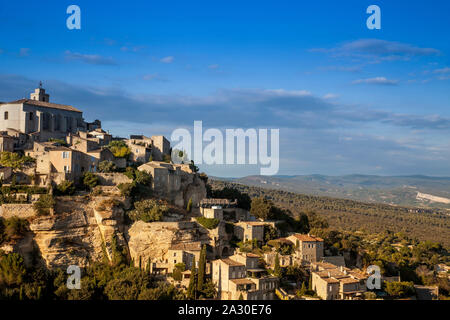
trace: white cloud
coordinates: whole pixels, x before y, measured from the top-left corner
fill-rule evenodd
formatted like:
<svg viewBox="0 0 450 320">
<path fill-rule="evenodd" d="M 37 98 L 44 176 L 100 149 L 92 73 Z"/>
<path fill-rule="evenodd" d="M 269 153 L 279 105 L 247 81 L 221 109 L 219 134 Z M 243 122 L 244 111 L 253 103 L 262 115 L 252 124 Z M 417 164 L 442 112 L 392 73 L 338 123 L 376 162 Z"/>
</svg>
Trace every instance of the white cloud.
<svg viewBox="0 0 450 320">
<path fill-rule="evenodd" d="M 116 65 L 116 62 L 110 57 L 104 57 L 100 55 L 92 54 L 84 54 L 73 52 L 72 52 L 68 50 L 65 52 L 65 56 L 66 60 L 77 60 L 88 64 L 99 65 Z"/>
<path fill-rule="evenodd" d="M 352 83 L 355 84 L 361 84 L 365 83 L 366 84 L 385 85 L 396 85 L 400 82 L 398 80 L 394 80 L 388 79 L 384 77 L 374 77 L 376 78 L 371 78 L 354 80 Z"/>
<path fill-rule="evenodd" d="M 445 74 L 450 73 L 450 67 L 444 67 L 446 68 L 437 69 L 433 71 L 434 73 Z"/>
<path fill-rule="evenodd" d="M 328 93 L 324 95 L 323 98 L 326 99 L 333 99 L 338 97 L 339 95 L 331 93 Z"/>
<path fill-rule="evenodd" d="M 166 57 L 165 57 L 161 59 L 160 58 L 160 62 L 170 64 L 168 63 L 172 63 L 174 61 L 174 57 L 172 56 L 168 56 Z"/>
</svg>

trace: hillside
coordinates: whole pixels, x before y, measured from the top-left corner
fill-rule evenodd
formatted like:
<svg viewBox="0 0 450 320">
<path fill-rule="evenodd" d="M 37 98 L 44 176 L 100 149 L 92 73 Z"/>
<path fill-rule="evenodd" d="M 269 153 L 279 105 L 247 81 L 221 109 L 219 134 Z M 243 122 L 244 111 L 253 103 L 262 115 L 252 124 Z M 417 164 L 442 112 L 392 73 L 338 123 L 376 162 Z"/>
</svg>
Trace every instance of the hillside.
<svg viewBox="0 0 450 320">
<path fill-rule="evenodd" d="M 426 208 L 435 208 L 450 209 L 450 178 L 446 177 L 411 176 L 385 176 L 363 175 L 330 176 L 320 175 L 297 175 L 295 176 L 249 176 L 241 178 L 229 179 L 217 178 L 217 179 L 235 182 L 247 185 L 288 191 L 297 193 L 348 199 L 366 202 L 379 203 Z"/>
<path fill-rule="evenodd" d="M 387 230 L 398 232 L 402 231 L 410 237 L 422 240 L 428 240 L 441 243 L 448 247 L 450 246 L 450 217 L 447 210 L 417 208 L 402 206 L 395 206 L 384 204 L 368 203 L 346 199 L 341 199 L 322 196 L 312 196 L 291 192 L 245 185 L 233 182 L 210 179 L 210 183 L 213 189 L 218 189 L 228 186 L 234 187 L 243 192 L 248 193 L 250 197 L 263 196 L 273 200 L 278 206 L 291 211 L 293 216 L 297 216 L 301 212 L 313 211 L 326 218 L 332 228 L 351 231 L 364 230 L 368 232 L 383 232 Z"/>
</svg>

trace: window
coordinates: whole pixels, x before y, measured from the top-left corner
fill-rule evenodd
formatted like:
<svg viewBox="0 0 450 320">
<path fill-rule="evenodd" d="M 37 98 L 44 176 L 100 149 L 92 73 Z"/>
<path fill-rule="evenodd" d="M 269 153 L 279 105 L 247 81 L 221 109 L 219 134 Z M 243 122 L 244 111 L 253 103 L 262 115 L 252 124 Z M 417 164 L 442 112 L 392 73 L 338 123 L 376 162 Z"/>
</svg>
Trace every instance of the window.
<svg viewBox="0 0 450 320">
<path fill-rule="evenodd" d="M 65 159 L 69 158 L 69 152 L 68 151 L 64 151 L 63 153 L 62 151 L 62 158 Z"/>
<path fill-rule="evenodd" d="M 29 114 L 29 120 L 33 120 L 33 114 L 31 111 Z"/>
<path fill-rule="evenodd" d="M 68 173 L 70 171 L 70 167 L 68 166 L 64 166 L 64 172 Z"/>
<path fill-rule="evenodd" d="M 135 153 L 139 153 L 139 149 L 137 149 L 136 148 Z"/>
<path fill-rule="evenodd" d="M 8 111 L 4 112 L 4 120 L 8 120 L 8 112 L 6 112 Z"/>
</svg>

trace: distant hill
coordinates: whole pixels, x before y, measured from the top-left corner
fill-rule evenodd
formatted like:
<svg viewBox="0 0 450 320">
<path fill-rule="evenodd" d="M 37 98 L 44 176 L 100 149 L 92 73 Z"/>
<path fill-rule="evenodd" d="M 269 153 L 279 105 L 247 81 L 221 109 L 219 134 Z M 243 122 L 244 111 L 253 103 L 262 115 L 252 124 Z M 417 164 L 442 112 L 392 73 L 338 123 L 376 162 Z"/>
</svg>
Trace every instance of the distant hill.
<svg viewBox="0 0 450 320">
<path fill-rule="evenodd" d="M 327 220 L 331 228 L 352 231 L 365 231 L 371 233 L 381 233 L 387 230 L 395 232 L 402 232 L 412 238 L 441 242 L 445 247 L 450 248 L 450 213 L 448 209 L 428 208 L 416 208 L 409 206 L 404 206 L 365 202 L 326 196 L 307 195 L 273 188 L 244 185 L 239 182 L 219 180 L 211 177 L 208 182 L 213 189 L 222 189 L 226 187 L 233 187 L 247 194 L 252 198 L 261 196 L 271 200 L 280 208 L 289 210 L 293 217 L 298 217 L 301 213 L 315 212 Z"/>
<path fill-rule="evenodd" d="M 426 208 L 439 208 L 450 209 L 450 177 L 433 177 L 417 175 L 413 176 L 391 176 L 359 175 L 358 174 L 341 176 L 311 175 L 281 176 L 249 176 L 241 178 L 215 178 L 222 180 L 252 186 L 281 190 L 310 195 L 326 196 L 375 203 L 382 203 L 394 205 L 419 207 Z"/>
</svg>

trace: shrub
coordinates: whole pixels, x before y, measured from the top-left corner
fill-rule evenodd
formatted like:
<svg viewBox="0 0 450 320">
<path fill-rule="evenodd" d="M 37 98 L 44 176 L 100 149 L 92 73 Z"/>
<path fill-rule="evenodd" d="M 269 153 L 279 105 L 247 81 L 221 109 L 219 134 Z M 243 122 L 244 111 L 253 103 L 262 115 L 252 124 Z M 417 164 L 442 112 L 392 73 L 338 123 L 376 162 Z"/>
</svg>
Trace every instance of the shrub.
<svg viewBox="0 0 450 320">
<path fill-rule="evenodd" d="M 133 195 L 136 187 L 135 183 L 122 183 L 117 186 L 122 196 L 126 196 L 128 197 Z"/>
<path fill-rule="evenodd" d="M 177 281 L 181 281 L 182 279 L 182 272 L 186 271 L 185 270 L 185 264 L 183 263 L 180 263 L 176 264 L 172 275 L 173 279 Z"/>
<path fill-rule="evenodd" d="M 129 148 L 125 142 L 120 140 L 115 140 L 117 141 L 111 141 L 108 147 L 116 158 L 128 158 L 131 152 Z"/>
<path fill-rule="evenodd" d="M 18 253 L 11 253 L 6 255 L 0 256 L 0 285 L 4 283 L 7 287 L 16 286 L 20 286 L 23 282 L 23 280 L 26 274 L 26 270 L 23 259 Z"/>
<path fill-rule="evenodd" d="M 144 171 L 142 171 L 136 170 L 135 173 L 135 179 L 134 179 L 136 183 L 146 186 L 150 186 L 151 184 L 151 175 L 148 173 Z"/>
<path fill-rule="evenodd" d="M 192 202 L 192 198 L 190 198 L 188 202 L 186 210 L 189 212 L 191 212 L 193 203 Z"/>
<path fill-rule="evenodd" d="M 90 172 L 86 172 L 83 176 L 82 180 L 84 185 L 90 189 L 92 189 L 96 186 L 98 185 L 99 181 L 98 177 L 95 174 Z"/>
<path fill-rule="evenodd" d="M 52 196 L 53 195 L 45 194 L 40 196 L 39 200 L 36 201 L 33 206 L 39 216 L 48 215 L 50 214 L 50 209 L 53 209 L 55 205 L 55 202 Z"/>
<path fill-rule="evenodd" d="M 386 287 L 385 291 L 392 297 L 398 298 L 407 297 L 413 295 L 415 292 L 414 286 L 412 282 L 388 282 L 387 284 L 386 282 Z"/>
<path fill-rule="evenodd" d="M 114 172 L 116 169 L 116 165 L 111 161 L 106 160 L 101 162 L 100 162 L 98 166 L 98 170 L 103 173 L 105 173 Z"/>
<path fill-rule="evenodd" d="M 75 187 L 73 182 L 65 180 L 66 181 L 63 181 L 59 184 L 57 185 L 56 190 L 58 195 L 73 195 L 75 192 Z"/>
<path fill-rule="evenodd" d="M 218 225 L 220 220 L 213 218 L 197 217 L 196 219 L 198 223 L 199 223 L 204 227 L 208 229 L 215 229 Z"/>
<path fill-rule="evenodd" d="M 99 212 L 103 211 L 110 210 L 114 207 L 120 205 L 120 201 L 119 201 L 116 199 L 104 199 L 106 200 L 102 200 L 95 208 L 95 210 Z"/>
<path fill-rule="evenodd" d="M 27 163 L 33 162 L 36 160 L 28 156 L 21 156 L 20 154 L 12 152 L 5 151 L 0 153 L 0 165 L 7 167 L 10 167 L 14 169 L 21 169 L 23 165 Z"/>
<path fill-rule="evenodd" d="M 168 207 L 160 201 L 150 199 L 148 200 L 138 201 L 134 203 L 135 209 L 129 212 L 128 214 L 131 220 L 136 221 L 141 220 L 147 222 L 160 221 L 164 215 L 168 213 Z"/>
<path fill-rule="evenodd" d="M 4 231 L 5 240 L 8 240 L 6 241 L 22 238 L 28 230 L 28 222 L 24 219 L 23 219 L 16 217 L 10 217 L 12 218 L 5 219 L 4 222 Z"/>
<path fill-rule="evenodd" d="M 135 171 L 138 171 L 136 170 L 132 167 L 126 167 L 124 174 L 125 175 L 129 178 L 133 180 L 134 180 L 136 176 Z"/>
</svg>

